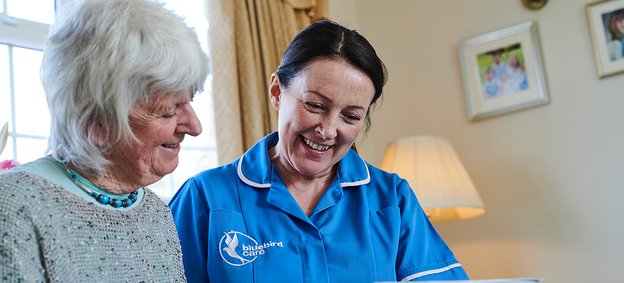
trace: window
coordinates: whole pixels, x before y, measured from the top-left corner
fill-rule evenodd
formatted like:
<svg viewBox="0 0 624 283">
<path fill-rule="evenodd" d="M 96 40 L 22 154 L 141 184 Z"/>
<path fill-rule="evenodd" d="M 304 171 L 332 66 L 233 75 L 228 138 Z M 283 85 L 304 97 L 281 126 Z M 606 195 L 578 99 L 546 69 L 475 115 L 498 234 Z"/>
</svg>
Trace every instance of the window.
<svg viewBox="0 0 624 283">
<path fill-rule="evenodd" d="M 45 154 L 49 132 L 49 116 L 44 92 L 40 82 L 39 71 L 43 46 L 50 25 L 54 20 L 55 0 L 0 0 L 0 126 L 8 121 L 10 134 L 6 148 L 0 156 L 0 160 L 14 159 L 22 163 L 30 162 Z M 210 84 L 211 76 L 209 76 L 203 93 L 196 95 L 192 104 L 203 126 L 203 133 L 197 137 L 187 136 L 183 142 L 179 165 L 176 171 L 149 187 L 164 199 L 168 199 L 173 195 L 186 179 L 202 170 L 217 166 L 217 161 L 212 100 L 210 96 Z M 167 0 L 164 5 L 183 17 L 188 25 L 196 30 L 203 48 L 207 51 L 207 21 L 204 15 L 204 0 L 187 0 L 183 1 Z"/>
<path fill-rule="evenodd" d="M 39 80 L 39 67 L 42 56 L 43 44 L 48 31 L 49 25 L 54 19 L 54 1 L 19 0 L 3 0 L 0 12 L 0 125 L 9 122 L 10 136 L 5 149 L 1 156 L 0 160 L 15 159 L 22 163 L 36 159 L 45 153 L 47 136 L 49 135 L 49 120 L 45 96 Z M 38 7 L 35 10 L 29 7 Z"/>
</svg>

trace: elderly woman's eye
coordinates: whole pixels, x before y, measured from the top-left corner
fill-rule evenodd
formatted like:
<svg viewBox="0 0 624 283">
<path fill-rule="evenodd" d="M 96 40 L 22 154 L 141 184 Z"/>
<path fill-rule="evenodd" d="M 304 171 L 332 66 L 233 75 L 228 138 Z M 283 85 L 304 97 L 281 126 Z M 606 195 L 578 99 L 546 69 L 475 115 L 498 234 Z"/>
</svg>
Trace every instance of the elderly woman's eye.
<svg viewBox="0 0 624 283">
<path fill-rule="evenodd" d="M 170 118 L 174 117 L 177 113 L 178 112 L 174 109 L 175 110 L 167 111 L 163 114 L 162 115 L 163 118 Z"/>
</svg>

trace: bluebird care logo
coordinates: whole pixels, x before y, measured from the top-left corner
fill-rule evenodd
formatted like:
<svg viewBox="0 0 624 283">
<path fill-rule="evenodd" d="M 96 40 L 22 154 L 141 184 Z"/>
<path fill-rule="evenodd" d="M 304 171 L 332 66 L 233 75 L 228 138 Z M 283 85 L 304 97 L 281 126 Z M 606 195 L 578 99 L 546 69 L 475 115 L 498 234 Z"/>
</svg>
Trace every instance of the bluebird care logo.
<svg viewBox="0 0 624 283">
<path fill-rule="evenodd" d="M 220 240 L 219 245 L 221 258 L 227 263 L 233 266 L 241 266 L 252 262 L 259 256 L 266 254 L 269 248 L 283 248 L 283 241 L 276 242 L 270 241 L 260 244 L 253 238 L 240 232 L 231 230 L 230 232 L 224 232 L 224 234 Z"/>
</svg>

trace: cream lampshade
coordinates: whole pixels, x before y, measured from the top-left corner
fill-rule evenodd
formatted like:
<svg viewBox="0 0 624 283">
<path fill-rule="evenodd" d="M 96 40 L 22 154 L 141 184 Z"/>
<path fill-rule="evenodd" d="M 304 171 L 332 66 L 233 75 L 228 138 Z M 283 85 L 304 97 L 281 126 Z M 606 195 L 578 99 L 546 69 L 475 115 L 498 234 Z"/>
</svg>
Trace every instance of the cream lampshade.
<svg viewBox="0 0 624 283">
<path fill-rule="evenodd" d="M 390 143 L 387 147 L 380 167 L 384 170 L 395 173 L 407 180 L 417 197 L 426 214 L 432 222 L 436 222 L 467 219 L 479 216 L 485 213 L 484 205 L 470 178 L 452 146 L 446 139 L 434 136 L 414 136 L 399 139 Z"/>
</svg>

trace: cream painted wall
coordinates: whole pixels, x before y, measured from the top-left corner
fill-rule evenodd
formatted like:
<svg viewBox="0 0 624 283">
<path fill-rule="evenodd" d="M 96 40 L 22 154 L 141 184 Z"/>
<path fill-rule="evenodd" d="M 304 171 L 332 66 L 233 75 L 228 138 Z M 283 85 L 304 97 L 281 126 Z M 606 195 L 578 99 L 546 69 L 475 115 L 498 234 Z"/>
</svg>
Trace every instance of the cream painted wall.
<svg viewBox="0 0 624 283">
<path fill-rule="evenodd" d="M 398 137 L 420 134 L 433 134 L 447 137 L 456 148 L 486 205 L 487 213 L 482 217 L 461 222 L 435 224 L 473 279 L 532 276 L 543 278 L 545 282 L 624 282 L 624 224 L 624 204 L 624 74 L 602 79 L 597 77 L 584 9 L 589 0 L 550 1 L 541 11 L 530 11 L 523 7 L 520 0 L 396 0 L 390 1 L 368 0 L 330 0 L 330 13 L 333 19 L 358 29 L 375 45 L 390 72 L 383 103 L 373 116 L 373 127 L 367 138 L 360 145 L 364 156 L 372 163 L 378 165 L 387 142 Z M 550 104 L 477 122 L 468 122 L 456 47 L 460 40 L 529 20 L 537 21 L 544 60 L 545 71 L 551 100 Z"/>
</svg>

